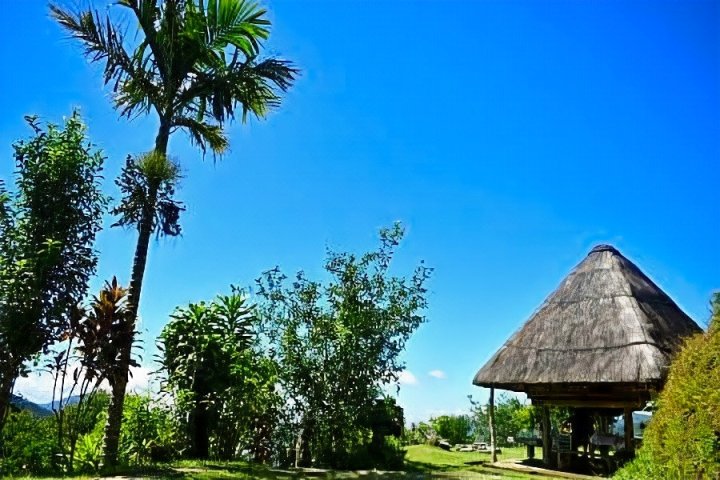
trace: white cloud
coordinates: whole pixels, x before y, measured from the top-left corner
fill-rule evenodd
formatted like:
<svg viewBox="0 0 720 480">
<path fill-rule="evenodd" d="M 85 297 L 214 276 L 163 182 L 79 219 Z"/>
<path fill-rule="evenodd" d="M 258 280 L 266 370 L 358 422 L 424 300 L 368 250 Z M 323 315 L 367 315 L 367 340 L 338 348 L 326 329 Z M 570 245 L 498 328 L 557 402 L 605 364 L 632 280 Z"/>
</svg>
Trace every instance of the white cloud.
<svg viewBox="0 0 720 480">
<path fill-rule="evenodd" d="M 405 370 L 400 372 L 398 376 L 398 380 L 400 384 L 405 385 L 417 385 L 418 381 L 414 374 L 412 374 L 409 370 Z"/>
<path fill-rule="evenodd" d="M 131 375 L 128 380 L 127 391 L 138 393 L 144 393 L 150 390 L 152 381 L 151 370 L 146 367 L 141 366 L 137 367 L 131 368 Z"/>
<path fill-rule="evenodd" d="M 47 373 L 32 373 L 25 377 L 17 378 L 14 389 L 14 394 L 19 395 L 31 401 L 38 403 L 45 403 L 50 402 L 52 398 L 53 382 L 53 377 Z"/>
<path fill-rule="evenodd" d="M 443 379 L 447 378 L 446 374 L 444 371 L 437 369 L 433 370 L 432 370 L 427 374 L 430 376 L 439 379 Z"/>
<path fill-rule="evenodd" d="M 18 378 L 15 384 L 14 394 L 19 395 L 30 401 L 41 404 L 48 403 L 52 400 L 54 379 L 50 373 L 46 372 L 33 372 L 27 377 Z M 128 380 L 127 391 L 137 393 L 144 393 L 150 390 L 152 386 L 157 383 L 152 381 L 151 369 L 142 366 L 131 368 L 131 375 Z M 104 390 L 110 390 L 106 381 L 99 387 Z M 70 366 L 69 375 L 71 377 L 74 366 Z M 70 387 L 66 385 L 65 393 L 67 396 Z M 57 391 L 59 396 L 60 387 L 58 384 Z M 67 382 L 72 382 L 71 378 L 68 378 Z"/>
</svg>

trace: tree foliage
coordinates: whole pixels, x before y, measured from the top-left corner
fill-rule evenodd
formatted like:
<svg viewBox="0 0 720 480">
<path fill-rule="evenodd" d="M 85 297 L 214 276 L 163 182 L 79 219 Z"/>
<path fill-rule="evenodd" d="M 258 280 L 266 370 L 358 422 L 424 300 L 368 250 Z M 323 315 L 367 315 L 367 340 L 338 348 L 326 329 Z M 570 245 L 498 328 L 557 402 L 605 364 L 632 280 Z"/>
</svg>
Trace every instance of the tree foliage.
<svg viewBox="0 0 720 480">
<path fill-rule="evenodd" d="M 715 293 L 712 302 L 712 318 L 707 332 L 698 334 L 689 339 L 672 363 L 666 385 L 658 400 L 656 411 L 644 432 L 643 444 L 636 460 L 619 472 L 618 478 L 666 478 L 670 479 L 691 478 L 717 478 L 720 474 L 720 379 L 720 293 Z"/>
<path fill-rule="evenodd" d="M 516 438 L 521 432 L 534 429 L 536 420 L 535 410 L 533 406 L 523 404 L 517 397 L 502 393 L 497 398 L 495 404 L 495 426 L 498 445 L 503 446 L 509 445 L 507 439 L 511 437 Z M 490 438 L 489 429 L 489 418 L 488 411 L 489 405 L 483 405 L 478 402 L 473 402 L 471 397 L 472 413 L 475 439 L 489 442 Z"/>
<path fill-rule="evenodd" d="M 257 340 L 253 333 L 255 320 L 253 308 L 241 292 L 234 290 L 232 294 L 219 296 L 210 303 L 191 304 L 175 311 L 160 335 L 161 363 L 167 374 L 167 389 L 173 393 L 177 407 L 187 429 L 191 447 L 189 455 L 198 458 L 206 458 L 211 455 L 223 458 L 232 458 L 239 446 L 251 449 L 256 456 L 266 456 L 263 445 L 263 431 L 269 432 L 272 428 L 264 428 L 262 424 L 272 412 L 278 401 L 275 389 L 275 367 L 258 350 Z"/>
<path fill-rule="evenodd" d="M 421 263 L 409 278 L 391 276 L 389 270 L 395 251 L 403 236 L 403 228 L 398 224 L 380 231 L 380 248 L 363 255 L 329 252 L 325 267 L 329 279 L 327 283 L 310 280 L 302 271 L 290 282 L 278 268 L 267 272 L 258 281 L 258 295 L 263 300 L 261 312 L 279 365 L 280 379 L 283 390 L 288 395 L 296 432 L 301 438 L 303 458 L 301 463 L 308 464 L 314 459 L 319 464 L 341 467 L 349 462 L 351 452 L 364 442 L 361 422 L 380 395 L 383 386 L 395 383 L 403 366 L 399 358 L 409 337 L 425 319 L 423 312 L 427 304 L 425 285 L 431 271 Z"/>
<path fill-rule="evenodd" d="M 0 428 L 15 378 L 22 373 L 24 363 L 44 351 L 67 330 L 75 306 L 86 295 L 88 279 L 95 273 L 97 256 L 93 246 L 107 202 L 100 189 L 103 156 L 86 140 L 86 128 L 75 111 L 61 128 L 50 123 L 44 130 L 35 117 L 26 117 L 35 134 L 32 138 L 13 144 L 16 166 L 16 192 L 10 195 L 0 184 L 0 349 L 3 353 L 0 357 Z"/>
<path fill-rule="evenodd" d="M 468 415 L 443 415 L 430 419 L 430 424 L 439 437 L 447 441 L 451 444 L 465 444 L 473 441 L 472 435 L 473 429 L 473 423 L 472 418 Z"/>
</svg>

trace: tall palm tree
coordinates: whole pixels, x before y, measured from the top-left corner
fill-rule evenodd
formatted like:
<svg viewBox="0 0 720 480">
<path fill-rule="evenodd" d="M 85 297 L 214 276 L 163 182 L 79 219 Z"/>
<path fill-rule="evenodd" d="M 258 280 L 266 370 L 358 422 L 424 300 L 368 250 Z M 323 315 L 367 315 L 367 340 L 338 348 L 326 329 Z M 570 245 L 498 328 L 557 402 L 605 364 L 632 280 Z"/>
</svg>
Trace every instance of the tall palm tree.
<svg viewBox="0 0 720 480">
<path fill-rule="evenodd" d="M 268 38 L 270 24 L 265 11 L 255 3 L 244 0 L 118 0 L 106 15 L 92 9 L 72 11 L 55 4 L 50 5 L 51 14 L 70 35 L 82 43 L 85 55 L 93 62 L 105 62 L 104 80 L 112 89 L 115 106 L 122 116 L 133 117 L 154 112 L 160 122 L 154 145 L 154 157 L 167 160 L 168 141 L 173 131 L 184 130 L 204 154 L 208 148 L 215 154 L 223 154 L 229 145 L 223 128 L 226 121 L 234 119 L 237 110 L 244 122 L 249 114 L 261 118 L 280 103 L 280 94 L 290 87 L 298 73 L 291 62 L 275 58 L 259 58 L 262 41 Z M 154 229 L 158 228 L 158 193 L 165 179 L 158 175 L 146 178 L 142 207 L 132 219 L 139 233 L 132 269 L 128 300 L 128 312 L 133 321 L 137 315 L 150 238 Z M 105 439 L 105 464 L 111 466 L 117 463 L 117 449 L 127 377 L 114 386 Z M 125 35 L 126 29 L 115 14 L 126 13 L 137 21 L 137 34 Z M 120 366 L 127 372 L 130 361 L 130 348 L 126 348 Z"/>
</svg>

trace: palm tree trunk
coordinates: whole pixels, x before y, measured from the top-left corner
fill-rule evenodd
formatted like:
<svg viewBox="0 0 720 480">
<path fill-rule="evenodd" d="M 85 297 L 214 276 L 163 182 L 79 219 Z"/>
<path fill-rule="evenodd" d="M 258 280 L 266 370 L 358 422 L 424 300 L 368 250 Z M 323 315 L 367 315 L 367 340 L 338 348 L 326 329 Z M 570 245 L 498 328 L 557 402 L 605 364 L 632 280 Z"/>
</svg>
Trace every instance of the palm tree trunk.
<svg viewBox="0 0 720 480">
<path fill-rule="evenodd" d="M 134 257 L 128 296 L 128 314 L 131 319 L 127 341 L 121 346 L 117 374 L 113 380 L 112 395 L 108 409 L 108 417 L 105 430 L 104 457 L 104 466 L 111 467 L 117 465 L 117 457 L 125 395 L 127 385 L 136 324 L 150 241 L 152 233 L 159 185 L 149 185 L 147 202 L 144 207 L 142 219 L 139 226 L 139 234 Z M 159 153 L 166 154 L 170 130 L 168 122 L 162 122 L 156 141 L 155 150 Z"/>
</svg>

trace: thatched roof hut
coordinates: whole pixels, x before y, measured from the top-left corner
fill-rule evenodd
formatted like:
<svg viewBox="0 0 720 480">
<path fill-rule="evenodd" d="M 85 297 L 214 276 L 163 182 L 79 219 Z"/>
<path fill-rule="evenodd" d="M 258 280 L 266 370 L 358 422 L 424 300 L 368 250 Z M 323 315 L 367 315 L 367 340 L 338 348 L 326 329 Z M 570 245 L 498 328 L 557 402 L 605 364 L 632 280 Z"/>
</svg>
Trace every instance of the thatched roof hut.
<svg viewBox="0 0 720 480">
<path fill-rule="evenodd" d="M 684 337 L 700 331 L 699 326 L 635 265 L 612 246 L 599 245 L 576 267 L 530 318 L 492 357 L 477 373 L 473 381 L 475 385 L 524 392 L 536 403 L 582 407 L 637 408 L 649 400 L 651 391 L 660 389 L 664 381 L 671 358 L 681 345 Z"/>
</svg>

